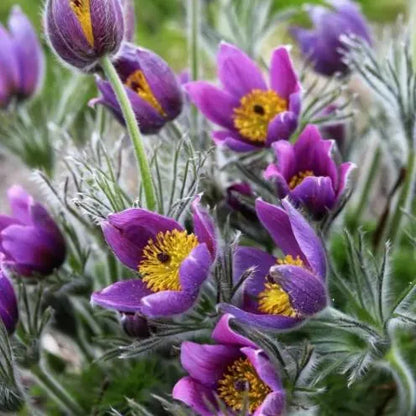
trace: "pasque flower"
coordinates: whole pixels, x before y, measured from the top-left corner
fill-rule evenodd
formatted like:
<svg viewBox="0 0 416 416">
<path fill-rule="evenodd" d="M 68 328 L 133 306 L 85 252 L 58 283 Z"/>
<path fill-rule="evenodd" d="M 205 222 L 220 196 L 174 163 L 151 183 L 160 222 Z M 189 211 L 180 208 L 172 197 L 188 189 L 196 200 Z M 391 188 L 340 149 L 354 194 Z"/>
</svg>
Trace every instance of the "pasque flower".
<svg viewBox="0 0 416 416">
<path fill-rule="evenodd" d="M 96 67 L 99 59 L 106 55 L 114 55 L 118 52 L 125 34 L 125 25 L 123 12 L 124 6 L 120 0 L 48 0 L 46 7 L 45 23 L 46 29 L 46 35 L 51 46 L 58 56 L 65 62 L 70 65 L 85 71 L 90 71 Z"/>
<path fill-rule="evenodd" d="M 213 416 L 213 409 L 218 409 L 216 397 L 218 397 L 224 402 L 231 414 L 240 414 L 243 409 L 245 397 L 247 397 L 248 415 L 257 416 L 268 415 L 278 416 L 283 414 L 285 403 L 285 393 L 279 376 L 266 354 L 252 342 L 234 331 L 230 326 L 231 315 L 224 315 L 218 323 L 211 336 L 217 344 L 211 345 L 206 344 L 202 345 L 192 342 L 184 342 L 181 347 L 181 365 L 190 374 L 178 381 L 173 390 L 173 398 L 181 401 L 188 405 L 200 416 Z"/>
<path fill-rule="evenodd" d="M 50 274 L 64 262 L 66 251 L 65 241 L 58 227 L 45 208 L 37 202 L 20 186 L 13 186 L 8 191 L 8 197 L 12 213 L 11 215 L 0 215 L 0 251 L 4 256 L 3 263 L 21 276 L 46 275 Z"/>
<path fill-rule="evenodd" d="M 334 142 L 330 140 L 323 140 L 317 126 L 309 125 L 304 130 L 294 145 L 287 142 L 278 142 L 273 144 L 277 160 L 276 164 L 269 165 L 264 174 L 266 178 L 275 181 L 279 198 L 289 195 L 294 202 L 302 204 L 315 218 L 319 219 L 326 213 L 336 207 L 345 190 L 348 177 L 355 165 L 349 162 L 343 163 L 338 167 L 330 155 Z"/>
<path fill-rule="evenodd" d="M 338 72 L 344 74 L 348 72 L 348 68 L 344 61 L 344 55 L 347 49 L 340 38 L 344 35 L 348 36 L 353 35 L 371 43 L 370 31 L 367 22 L 354 2 L 347 0 L 329 0 L 328 2 L 333 7 L 329 8 L 321 6 L 311 6 L 309 10 L 309 14 L 315 27 L 311 30 L 295 27 L 291 29 L 292 34 L 298 42 L 304 56 L 308 58 L 312 63 L 316 71 L 324 75 L 330 76 Z"/>
<path fill-rule="evenodd" d="M 234 258 L 234 279 L 236 285 L 246 270 L 252 269 L 252 275 L 242 285 L 236 299 L 236 305 L 222 304 L 221 308 L 224 312 L 232 314 L 240 323 L 275 330 L 281 330 L 288 329 L 300 324 L 307 318 L 315 314 L 325 308 L 327 303 L 327 293 L 325 281 L 326 273 L 326 257 L 322 243 L 312 228 L 301 214 L 286 199 L 282 201 L 283 209 L 257 199 L 256 208 L 258 218 L 270 234 L 274 242 L 283 254 L 277 257 L 253 247 L 239 247 L 236 251 Z"/>
<path fill-rule="evenodd" d="M 273 52 L 270 70 L 270 85 L 267 84 L 260 70 L 256 65 L 246 54 L 236 47 L 227 43 L 222 43 L 217 57 L 218 75 L 223 88 L 218 88 L 204 81 L 191 82 L 185 86 L 191 100 L 208 119 L 224 129 L 213 132 L 213 139 L 218 144 L 223 144 L 236 151 L 243 152 L 257 150 L 279 140 L 287 140 L 297 127 L 300 108 L 300 85 L 286 47 L 280 47 Z"/>
<path fill-rule="evenodd" d="M 125 43 L 122 48 L 115 64 L 116 69 L 125 87 L 142 134 L 156 134 L 167 122 L 176 118 L 181 113 L 183 101 L 181 89 L 176 75 L 164 60 L 156 54 L 149 50 L 137 47 L 131 44 Z M 100 104 L 104 105 L 110 109 L 122 123 L 124 122 L 121 110 L 111 84 L 107 81 L 97 79 L 97 85 L 103 97 L 91 101 L 91 105 Z"/>
<path fill-rule="evenodd" d="M 119 260 L 128 267 L 139 272 L 142 277 L 118 282 L 101 291 L 93 293 L 91 300 L 95 304 L 124 313 L 138 313 L 150 317 L 168 316 L 182 313 L 192 307 L 198 295 L 200 286 L 208 276 L 210 267 L 215 257 L 217 249 L 214 226 L 206 211 L 199 204 L 199 196 L 192 203 L 193 215 L 194 233 L 189 233 L 173 219 L 142 209 L 130 209 L 111 215 L 101 224 L 105 239 Z"/>
<path fill-rule="evenodd" d="M 14 289 L 5 269 L 3 264 L 0 264 L 0 318 L 9 334 L 13 333 L 17 323 L 18 319 L 18 311 L 16 295 Z M 3 256 L 0 254 L 0 263 Z"/>
<path fill-rule="evenodd" d="M 44 73 L 44 55 L 35 31 L 31 23 L 18 6 L 15 6 L 11 12 L 8 23 L 8 32 L 0 23 L 0 108 L 7 106 L 13 98 L 21 100 L 31 97 L 36 92 L 42 81 Z"/>
</svg>

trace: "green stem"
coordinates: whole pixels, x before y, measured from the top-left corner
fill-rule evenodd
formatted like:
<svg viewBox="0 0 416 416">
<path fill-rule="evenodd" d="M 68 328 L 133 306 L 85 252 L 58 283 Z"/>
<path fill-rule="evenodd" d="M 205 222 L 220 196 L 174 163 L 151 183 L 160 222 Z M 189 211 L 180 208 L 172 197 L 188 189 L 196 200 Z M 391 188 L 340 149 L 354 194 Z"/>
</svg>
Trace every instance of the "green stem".
<svg viewBox="0 0 416 416">
<path fill-rule="evenodd" d="M 372 186 L 376 177 L 378 170 L 380 162 L 382 152 L 381 151 L 381 146 L 379 145 L 376 150 L 374 154 L 370 169 L 363 189 L 361 193 L 361 197 L 353 218 L 354 224 L 358 225 L 363 212 L 368 202 Z"/>
<path fill-rule="evenodd" d="M 147 158 L 142 138 L 136 118 L 124 87 L 109 57 L 107 56 L 101 58 L 100 62 L 108 80 L 111 84 L 121 108 L 130 138 L 133 144 L 138 165 L 141 176 L 146 202 L 147 208 L 152 211 L 155 210 L 156 204 L 156 198 L 149 164 Z"/>
<path fill-rule="evenodd" d="M 391 243 L 394 248 L 394 243 L 396 239 L 400 236 L 401 230 L 401 223 L 404 212 L 409 208 L 413 198 L 413 192 L 415 180 L 415 174 L 416 164 L 415 151 L 410 148 L 408 157 L 405 181 L 400 194 L 393 217 L 390 223 L 388 238 L 391 242 Z"/>
<path fill-rule="evenodd" d="M 195 81 L 199 79 L 199 41 L 200 19 L 200 0 L 188 0 L 188 23 L 189 27 L 188 40 L 188 44 L 190 60 L 191 80 Z M 199 120 L 198 121 L 199 116 L 197 108 L 192 105 L 191 112 L 191 137 L 197 137 Z"/>
<path fill-rule="evenodd" d="M 57 404 L 65 411 L 70 415 L 81 416 L 85 414 L 85 411 L 76 403 L 65 389 L 52 377 L 51 373 L 44 368 L 41 364 L 37 364 L 31 368 L 31 372 L 36 377 L 39 382 L 45 389 L 55 399 Z"/>
<path fill-rule="evenodd" d="M 392 372 L 398 387 L 400 402 L 400 409 L 401 407 L 400 415 L 407 416 L 411 416 L 415 414 L 416 406 L 416 384 L 411 371 L 406 363 L 401 356 L 397 346 L 393 345 L 385 357 L 389 365 L 389 368 Z"/>
</svg>

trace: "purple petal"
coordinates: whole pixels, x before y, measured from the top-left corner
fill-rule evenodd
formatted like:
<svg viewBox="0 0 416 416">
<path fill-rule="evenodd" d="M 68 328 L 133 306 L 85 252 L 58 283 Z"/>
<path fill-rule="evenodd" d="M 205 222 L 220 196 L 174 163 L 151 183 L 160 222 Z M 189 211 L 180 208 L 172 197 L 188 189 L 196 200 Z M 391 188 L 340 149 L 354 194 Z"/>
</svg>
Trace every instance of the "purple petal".
<svg viewBox="0 0 416 416">
<path fill-rule="evenodd" d="M 291 195 L 295 201 L 301 202 L 314 217 L 318 219 L 325 215 L 330 210 L 334 208 L 336 201 L 336 197 L 332 182 L 329 177 L 314 177 L 306 177 L 303 181 L 292 190 Z"/>
<path fill-rule="evenodd" d="M 356 164 L 349 162 L 348 162 L 341 164 L 339 167 L 339 181 L 336 198 L 340 198 L 340 197 L 343 193 L 346 187 L 348 180 L 349 177 L 352 171 L 356 168 Z"/>
<path fill-rule="evenodd" d="M 278 142 L 271 144 L 277 160 L 277 164 L 278 171 L 282 174 L 284 178 L 288 181 L 297 173 L 296 157 L 293 146 L 289 142 L 283 141 Z"/>
<path fill-rule="evenodd" d="M 217 238 L 216 233 L 215 226 L 211 217 L 206 210 L 201 207 L 200 204 L 201 197 L 197 196 L 194 200 L 191 207 L 193 213 L 193 217 L 194 231 L 200 243 L 205 243 L 208 249 L 211 254 L 212 259 L 216 258 L 217 250 Z"/>
<path fill-rule="evenodd" d="M 299 81 L 290 58 L 289 53 L 286 47 L 280 47 L 273 52 L 270 71 L 271 82 L 271 86 L 283 99 L 289 99 L 290 95 L 300 90 L 300 86 Z"/>
<path fill-rule="evenodd" d="M 298 116 L 294 113 L 290 111 L 286 111 L 279 114 L 269 123 L 267 137 L 266 145 L 269 146 L 274 142 L 281 140 L 288 140 L 297 128 L 298 124 Z"/>
<path fill-rule="evenodd" d="M 15 292 L 11 282 L 7 276 L 5 270 L 1 266 L 0 273 L 0 318 L 5 326 L 8 333 L 11 334 L 14 332 L 15 327 L 18 320 L 18 313 L 17 300 Z"/>
<path fill-rule="evenodd" d="M 181 348 L 181 362 L 182 366 L 189 374 L 195 380 L 208 387 L 214 388 L 218 381 L 223 375 L 228 366 L 236 360 L 242 355 L 239 348 L 235 346 L 225 345 L 203 345 L 192 342 L 183 342 Z"/>
<path fill-rule="evenodd" d="M 142 306 L 141 301 L 142 298 L 152 293 L 140 279 L 134 279 L 117 282 L 100 291 L 92 293 L 91 302 L 102 307 L 128 313 L 132 313 L 140 311 Z"/>
<path fill-rule="evenodd" d="M 225 313 L 231 314 L 236 320 L 241 323 L 246 325 L 251 326 L 262 328 L 270 330 L 277 330 L 281 331 L 290 329 L 302 323 L 304 319 L 297 318 L 293 318 L 285 316 L 279 315 L 273 315 L 257 314 L 245 311 L 235 306 L 227 304 L 220 304 L 220 309 Z"/>
<path fill-rule="evenodd" d="M 125 23 L 125 38 L 128 42 L 132 42 L 134 40 L 135 32 L 135 13 L 134 0 L 121 0 L 121 1 L 123 8 L 123 12 Z"/>
<path fill-rule="evenodd" d="M 209 274 L 210 267 L 212 263 L 212 257 L 205 244 L 200 244 L 194 248 L 185 260 L 181 264 L 179 272 L 182 290 L 194 296 L 198 293 L 201 285 L 205 281 Z"/>
<path fill-rule="evenodd" d="M 28 97 L 35 93 L 43 79 L 44 71 L 44 55 L 35 31 L 31 23 L 18 6 L 15 6 L 12 10 L 8 23 L 13 42 L 18 64 L 19 72 L 18 94 L 23 97 Z"/>
<path fill-rule="evenodd" d="M 213 131 L 212 136 L 214 141 L 218 146 L 224 145 L 230 149 L 237 152 L 245 152 L 256 151 L 261 150 L 263 146 L 261 147 L 257 145 L 252 144 L 245 142 L 238 133 L 231 131 Z"/>
<path fill-rule="evenodd" d="M 136 270 L 141 260 L 142 252 L 144 248 L 148 243 L 150 239 L 154 239 L 159 232 L 164 232 L 176 229 L 183 230 L 181 226 L 175 221 L 171 219 L 143 209 L 128 209 L 118 213 L 109 215 L 107 221 L 103 221 L 101 225 L 106 241 L 121 262 L 132 269 Z"/>
<path fill-rule="evenodd" d="M 14 185 L 8 189 L 7 194 L 13 217 L 19 220 L 21 223 L 29 225 L 32 224 L 32 219 L 30 213 L 30 207 L 34 202 L 32 197 L 21 187 L 17 185 Z"/>
<path fill-rule="evenodd" d="M 282 391 L 282 385 L 279 377 L 277 373 L 275 368 L 262 350 L 246 347 L 241 349 L 255 369 L 257 373 L 261 380 L 265 383 L 274 391 Z"/>
<path fill-rule="evenodd" d="M 0 98 L 2 99 L 3 105 L 7 104 L 18 85 L 19 79 L 19 71 L 16 53 L 15 53 L 13 41 L 10 35 L 0 23 L 0 66 L 1 70 L 0 75 Z"/>
<path fill-rule="evenodd" d="M 232 345 L 250 347 L 254 348 L 258 348 L 252 341 L 244 337 L 233 330 L 230 325 L 230 320 L 232 319 L 232 315 L 225 314 L 221 317 L 214 329 L 211 336 L 214 341 L 220 344 Z"/>
<path fill-rule="evenodd" d="M 302 215 L 285 199 L 282 203 L 288 216 L 293 234 L 300 248 L 312 269 L 321 277 L 325 280 L 326 272 L 326 256 L 324 248 L 321 241 L 313 229 Z"/>
<path fill-rule="evenodd" d="M 284 390 L 282 390 L 268 394 L 261 406 L 257 408 L 253 415 L 254 416 L 280 416 L 284 415 L 285 405 L 285 393 Z"/>
<path fill-rule="evenodd" d="M 0 232 L 6 228 L 11 225 L 16 225 L 21 224 L 20 221 L 12 217 L 0 214 Z"/>
<path fill-rule="evenodd" d="M 275 183 L 277 191 L 277 195 L 280 200 L 290 194 L 290 189 L 286 179 L 279 171 L 278 167 L 274 164 L 270 164 L 266 169 L 264 173 L 264 179 L 271 180 Z"/>
<path fill-rule="evenodd" d="M 239 106 L 239 100 L 235 98 L 230 94 L 204 81 L 197 81 L 186 84 L 184 87 L 190 98 L 190 99 L 195 105 L 209 120 L 218 125 L 228 129 L 233 130 L 234 128 L 233 116 L 235 108 Z"/>
<path fill-rule="evenodd" d="M 258 217 L 264 226 L 268 231 L 276 244 L 282 251 L 286 255 L 291 255 L 296 258 L 298 256 L 305 261 L 306 259 L 296 239 L 292 230 L 292 226 L 287 213 L 282 209 L 274 205 L 270 204 L 258 199 L 256 202 L 256 209 Z"/>
<path fill-rule="evenodd" d="M 301 111 L 301 101 L 302 95 L 301 91 L 300 91 L 290 95 L 289 100 L 289 111 L 293 113 L 298 116 L 300 116 L 299 115 Z"/>
<path fill-rule="evenodd" d="M 168 317 L 174 315 L 183 313 L 190 309 L 194 304 L 196 300 L 196 294 L 191 294 L 181 291 L 163 291 L 151 294 L 142 298 L 141 305 L 141 313 L 151 318 L 164 317 Z"/>
<path fill-rule="evenodd" d="M 212 412 L 206 404 L 207 402 L 212 403 L 213 407 L 216 408 L 216 400 L 213 391 L 190 377 L 184 377 L 177 382 L 173 389 L 172 396 L 175 399 L 181 401 L 186 404 L 196 412 L 199 416 L 212 416 Z"/>
<path fill-rule="evenodd" d="M 267 90 L 267 86 L 260 70 L 254 62 L 242 51 L 235 46 L 224 42 L 222 42 L 219 50 L 217 59 L 218 65 L 218 75 L 222 84 L 227 91 L 238 99 L 249 93 L 254 89 Z"/>
<path fill-rule="evenodd" d="M 322 279 L 316 276 L 303 267 L 288 265 L 279 265 L 272 268 L 270 273 L 288 294 L 290 298 L 291 305 L 296 311 L 305 316 L 310 316 L 324 309 L 327 304 L 327 293 L 325 285 Z"/>
</svg>

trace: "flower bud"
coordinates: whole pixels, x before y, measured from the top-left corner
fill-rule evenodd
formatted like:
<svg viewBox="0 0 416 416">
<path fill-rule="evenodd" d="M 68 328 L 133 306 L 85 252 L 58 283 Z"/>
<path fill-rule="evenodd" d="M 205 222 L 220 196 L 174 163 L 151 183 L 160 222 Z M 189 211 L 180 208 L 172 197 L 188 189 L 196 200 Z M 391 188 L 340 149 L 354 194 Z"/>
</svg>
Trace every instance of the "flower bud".
<svg viewBox="0 0 416 416">
<path fill-rule="evenodd" d="M 13 333 L 17 323 L 18 319 L 18 312 L 17 301 L 14 289 L 10 281 L 2 267 L 0 267 L 0 318 L 9 334 Z"/>
<path fill-rule="evenodd" d="M 93 70 L 100 58 L 106 55 L 115 55 L 118 51 L 124 38 L 125 26 L 123 14 L 123 7 L 120 0 L 48 0 L 46 7 L 46 35 L 51 46 L 58 56 L 68 64 L 87 72 Z"/>
<path fill-rule="evenodd" d="M 150 336 L 150 332 L 147 320 L 146 318 L 137 313 L 133 314 L 123 314 L 121 321 L 124 330 L 127 335 L 134 338 L 146 338 Z"/>
</svg>

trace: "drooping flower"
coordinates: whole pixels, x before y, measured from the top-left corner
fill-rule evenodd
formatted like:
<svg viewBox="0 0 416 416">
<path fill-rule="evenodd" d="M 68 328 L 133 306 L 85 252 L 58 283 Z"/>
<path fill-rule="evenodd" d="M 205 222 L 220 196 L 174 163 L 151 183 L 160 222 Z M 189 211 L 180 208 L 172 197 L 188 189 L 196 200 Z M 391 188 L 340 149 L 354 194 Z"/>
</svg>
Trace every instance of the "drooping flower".
<svg viewBox="0 0 416 416">
<path fill-rule="evenodd" d="M 11 282 L 7 275 L 6 271 L 2 263 L 0 266 L 0 318 L 4 325 L 8 333 L 11 334 L 14 332 L 18 319 L 18 311 L 17 300 L 15 292 Z M 1 254 L 0 257 L 4 257 Z"/>
<path fill-rule="evenodd" d="M 22 276 L 28 276 L 49 275 L 64 262 L 66 253 L 65 241 L 58 227 L 45 208 L 37 202 L 20 186 L 13 186 L 8 191 L 8 197 L 11 209 L 12 215 L 0 215 L 0 251 L 4 256 L 4 264 Z"/>
<path fill-rule="evenodd" d="M 178 381 L 173 390 L 173 398 L 182 401 L 200 416 L 212 416 L 218 407 L 216 397 L 222 400 L 231 414 L 239 414 L 244 405 L 244 397 L 247 397 L 248 415 L 256 416 L 267 415 L 279 416 L 283 414 L 285 406 L 285 393 L 279 376 L 266 354 L 252 342 L 234 331 L 230 326 L 231 315 L 224 315 L 218 323 L 211 336 L 217 344 L 211 345 L 206 344 L 202 345 L 192 342 L 183 342 L 181 349 L 181 364 L 189 375 Z"/>
<path fill-rule="evenodd" d="M 341 38 L 343 36 L 349 36 L 353 35 L 371 44 L 370 30 L 366 21 L 360 11 L 358 6 L 353 2 L 348 0 L 329 0 L 328 2 L 333 7 L 329 8 L 321 6 L 311 6 L 309 10 L 310 17 L 315 27 L 311 30 L 295 27 L 291 29 L 292 34 L 298 43 L 304 56 L 310 60 L 317 72 L 324 75 L 331 76 L 338 72 L 344 74 L 349 71 L 348 67 L 344 62 L 344 55 L 347 49 Z"/>
<path fill-rule="evenodd" d="M 289 195 L 294 202 L 302 204 L 315 218 L 319 219 L 326 213 L 336 207 L 345 190 L 348 177 L 355 165 L 349 162 L 343 163 L 338 167 L 330 155 L 334 142 L 330 140 L 323 140 L 316 126 L 308 125 L 294 145 L 287 142 L 280 142 L 273 144 L 277 160 L 276 164 L 269 165 L 264 174 L 266 179 L 271 179 L 275 181 L 279 198 Z"/>
<path fill-rule="evenodd" d="M 270 70 L 270 85 L 267 84 L 260 70 L 256 65 L 246 54 L 236 47 L 223 42 L 220 47 L 217 59 L 218 67 L 218 75 L 223 87 L 222 90 L 204 81 L 191 82 L 185 86 L 191 100 L 206 117 L 224 129 L 213 133 L 213 139 L 218 144 L 223 144 L 235 151 L 242 152 L 258 150 L 269 146 L 275 141 L 288 139 L 297 127 L 300 108 L 301 88 L 287 49 L 283 47 L 278 48 L 273 52 Z"/>
<path fill-rule="evenodd" d="M 38 89 L 43 79 L 44 71 L 44 55 L 35 31 L 31 23 L 18 6 L 14 6 L 11 12 L 8 23 L 9 32 L 0 24 L 0 108 L 6 107 L 12 99 L 23 100 L 28 98 L 34 95 Z"/>
<path fill-rule="evenodd" d="M 237 298 L 237 305 L 222 304 L 221 308 L 224 312 L 232 314 L 238 321 L 245 324 L 275 330 L 282 330 L 294 327 L 326 307 L 327 301 L 327 294 L 325 281 L 326 273 L 326 258 L 324 249 L 320 240 L 312 228 L 301 214 L 286 200 L 281 201 L 284 209 L 257 199 L 256 208 L 258 217 L 283 255 L 276 257 L 254 247 L 239 247 L 236 251 L 234 258 L 234 279 L 236 284 L 247 269 L 253 268 L 253 274 L 243 283 Z"/>
<path fill-rule="evenodd" d="M 128 267 L 139 272 L 142 277 L 118 282 L 101 291 L 93 293 L 91 300 L 95 304 L 124 313 L 137 313 L 149 317 L 171 316 L 184 312 L 192 307 L 198 295 L 200 287 L 208 276 L 210 267 L 216 255 L 217 247 L 214 226 L 206 211 L 200 208 L 198 196 L 192 204 L 193 213 L 194 233 L 189 233 L 173 219 L 142 209 L 130 209 L 111 215 L 101 224 L 105 239 L 119 260 Z"/>
<path fill-rule="evenodd" d="M 131 44 L 125 43 L 114 65 L 125 87 L 142 134 L 156 134 L 167 122 L 176 118 L 181 113 L 183 102 L 181 88 L 175 74 L 163 59 L 149 50 L 137 47 Z M 91 101 L 90 105 L 101 104 L 109 108 L 115 115 L 120 122 L 124 123 L 121 110 L 111 84 L 107 81 L 97 79 L 97 85 L 103 97 Z"/>
<path fill-rule="evenodd" d="M 125 34 L 125 26 L 123 12 L 123 6 L 120 0 L 108 0 L 104 1 L 88 0 L 48 0 L 46 7 L 45 25 L 47 38 L 53 50 L 63 61 L 70 65 L 87 72 L 93 70 L 97 65 L 99 59 L 106 55 L 113 56 L 118 52 Z"/>
</svg>

